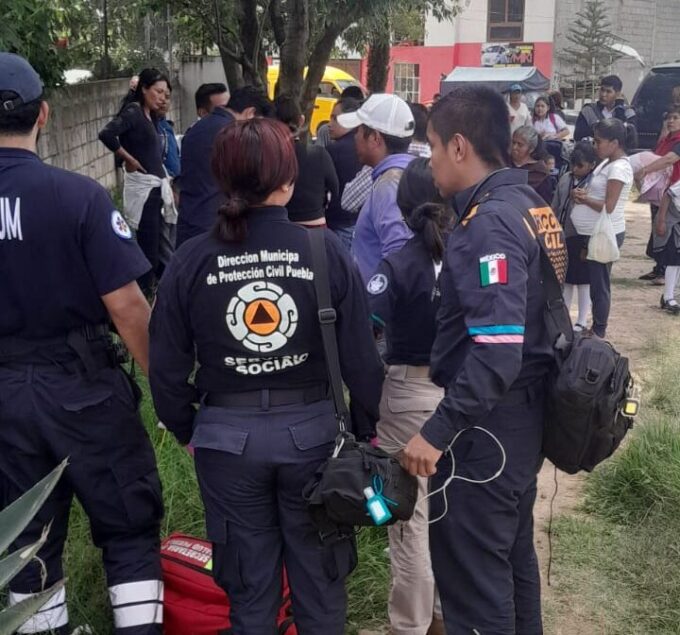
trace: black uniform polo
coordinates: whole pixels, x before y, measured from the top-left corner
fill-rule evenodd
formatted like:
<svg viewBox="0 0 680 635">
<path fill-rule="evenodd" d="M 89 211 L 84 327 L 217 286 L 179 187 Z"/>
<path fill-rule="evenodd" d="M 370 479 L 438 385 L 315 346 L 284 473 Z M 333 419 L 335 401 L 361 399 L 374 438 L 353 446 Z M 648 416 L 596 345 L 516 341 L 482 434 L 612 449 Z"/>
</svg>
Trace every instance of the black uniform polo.
<svg viewBox="0 0 680 635">
<path fill-rule="evenodd" d="M 326 383 L 327 374 L 318 318 L 308 231 L 325 231 L 332 300 L 338 316 L 336 327 L 343 377 L 350 390 L 353 422 L 359 434 L 371 434 L 377 419 L 383 372 L 368 324 L 369 312 L 361 278 L 339 240 L 330 231 L 323 229 L 308 230 L 290 222 L 284 207 L 262 207 L 247 213 L 248 233 L 243 243 L 223 243 L 209 233 L 188 240 L 176 253 L 161 281 L 151 323 L 150 379 L 158 415 L 181 442 L 189 442 L 195 412 L 192 405 L 205 393 L 245 392 L 267 389 L 300 389 Z M 188 382 L 197 361 L 198 365 L 194 386 Z"/>
<path fill-rule="evenodd" d="M 130 230 L 105 190 L 91 179 L 46 165 L 34 153 L 19 149 L 0 148 L 0 336 L 12 335 L 28 339 L 60 336 L 75 328 L 108 321 L 108 315 L 101 297 L 122 287 L 138 278 L 149 270 L 149 264 L 134 241 Z"/>
<path fill-rule="evenodd" d="M 370 280 L 367 286 L 373 321 L 385 329 L 387 348 L 385 363 L 392 365 L 428 366 L 430 362 L 430 355 L 436 332 L 436 314 L 439 307 L 440 297 L 437 280 L 441 267 L 435 264 L 421 236 L 417 234 L 399 250 L 391 254 L 381 262 L 376 273 Z"/>
</svg>

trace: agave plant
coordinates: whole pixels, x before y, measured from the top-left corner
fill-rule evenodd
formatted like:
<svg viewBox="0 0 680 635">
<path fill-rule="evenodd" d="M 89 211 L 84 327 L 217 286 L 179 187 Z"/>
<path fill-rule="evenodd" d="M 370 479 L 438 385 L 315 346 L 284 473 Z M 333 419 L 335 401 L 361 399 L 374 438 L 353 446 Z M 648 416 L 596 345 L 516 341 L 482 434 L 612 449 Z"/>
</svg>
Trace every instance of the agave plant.
<svg viewBox="0 0 680 635">
<path fill-rule="evenodd" d="M 13 503 L 0 512 L 0 554 L 4 553 L 15 539 L 19 536 L 41 507 L 56 485 L 68 463 L 67 458 L 47 476 Z M 37 612 L 63 585 L 63 581 L 40 593 L 0 611 L 0 635 L 10 635 Z M 48 525 L 37 542 L 11 554 L 0 560 L 0 591 L 4 588 L 36 555 L 45 542 L 49 532 Z"/>
</svg>

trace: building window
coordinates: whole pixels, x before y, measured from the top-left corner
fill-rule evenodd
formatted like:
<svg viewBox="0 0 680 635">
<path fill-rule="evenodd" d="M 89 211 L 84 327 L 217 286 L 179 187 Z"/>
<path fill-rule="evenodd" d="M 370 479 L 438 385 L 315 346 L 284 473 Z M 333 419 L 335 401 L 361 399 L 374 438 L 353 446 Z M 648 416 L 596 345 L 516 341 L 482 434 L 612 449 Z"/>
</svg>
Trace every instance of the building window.
<svg viewBox="0 0 680 635">
<path fill-rule="evenodd" d="M 497 41 L 510 42 L 521 42 L 523 38 L 523 32 L 525 8 L 525 4 L 524 0 L 489 0 L 488 37 L 489 42 Z"/>
<path fill-rule="evenodd" d="M 420 90 L 419 64 L 401 63 L 394 64 L 394 93 L 403 99 L 410 102 L 415 103 L 419 102 Z"/>
</svg>

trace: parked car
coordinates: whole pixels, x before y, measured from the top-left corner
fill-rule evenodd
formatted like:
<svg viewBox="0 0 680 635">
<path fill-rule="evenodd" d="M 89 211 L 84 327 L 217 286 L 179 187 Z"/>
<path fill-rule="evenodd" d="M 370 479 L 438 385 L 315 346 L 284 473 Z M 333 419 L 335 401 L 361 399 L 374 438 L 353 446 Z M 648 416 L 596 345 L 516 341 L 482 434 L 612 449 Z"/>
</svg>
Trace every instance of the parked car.
<svg viewBox="0 0 680 635">
<path fill-rule="evenodd" d="M 680 62 L 653 67 L 643 81 L 634 96 L 632 104 L 637 114 L 637 127 L 640 149 L 655 149 L 663 122 L 663 117 L 669 106 L 675 102 L 680 106 Z M 679 89 L 674 94 L 675 87 Z"/>
<path fill-rule="evenodd" d="M 310 133 L 315 137 L 318 127 L 329 122 L 333 108 L 344 89 L 354 85 L 361 87 L 363 92 L 366 92 L 359 82 L 351 75 L 338 68 L 327 66 L 321 83 L 318 90 L 318 95 L 315 101 L 314 110 L 310 124 Z M 280 69 L 278 65 L 271 65 L 268 70 L 268 91 L 270 98 L 274 98 L 275 87 L 278 80 Z"/>
</svg>

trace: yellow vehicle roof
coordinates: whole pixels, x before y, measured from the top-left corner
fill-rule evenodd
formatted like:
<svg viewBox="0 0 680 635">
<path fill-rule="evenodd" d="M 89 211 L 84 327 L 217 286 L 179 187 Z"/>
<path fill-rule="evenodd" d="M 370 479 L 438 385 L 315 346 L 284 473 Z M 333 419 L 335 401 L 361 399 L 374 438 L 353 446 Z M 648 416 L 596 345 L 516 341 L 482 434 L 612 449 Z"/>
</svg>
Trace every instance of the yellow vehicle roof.
<svg viewBox="0 0 680 635">
<path fill-rule="evenodd" d="M 359 83 L 357 79 L 350 74 L 338 68 L 331 66 L 326 66 L 323 79 L 327 81 L 332 80 L 340 80 L 351 81 Z M 279 64 L 274 64 L 268 67 L 268 80 L 270 81 L 274 80 L 278 77 L 280 70 Z M 307 66 L 304 70 L 304 75 L 306 76 L 308 68 L 307 70 Z"/>
</svg>

